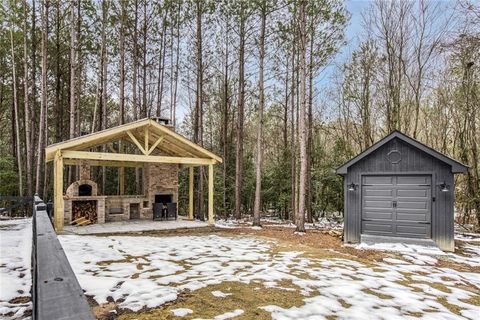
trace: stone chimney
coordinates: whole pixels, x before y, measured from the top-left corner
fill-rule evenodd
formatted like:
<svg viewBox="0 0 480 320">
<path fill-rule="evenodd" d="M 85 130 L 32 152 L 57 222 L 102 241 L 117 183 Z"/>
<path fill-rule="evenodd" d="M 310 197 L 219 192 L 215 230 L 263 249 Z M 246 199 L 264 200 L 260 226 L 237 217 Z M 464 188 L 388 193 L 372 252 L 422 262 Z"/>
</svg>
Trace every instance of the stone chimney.
<svg viewBox="0 0 480 320">
<path fill-rule="evenodd" d="M 86 160 L 83 160 L 80 165 L 80 180 L 90 180 L 91 176 L 90 171 L 90 166 Z"/>
</svg>

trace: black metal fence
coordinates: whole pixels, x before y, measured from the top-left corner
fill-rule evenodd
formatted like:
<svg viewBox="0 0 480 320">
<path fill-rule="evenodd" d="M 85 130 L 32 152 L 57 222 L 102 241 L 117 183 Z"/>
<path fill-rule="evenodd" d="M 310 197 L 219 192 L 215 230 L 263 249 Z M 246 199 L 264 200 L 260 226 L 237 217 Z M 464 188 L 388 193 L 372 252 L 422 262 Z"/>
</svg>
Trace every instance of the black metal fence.
<svg viewBox="0 0 480 320">
<path fill-rule="evenodd" d="M 32 210 L 32 206 L 34 197 L 7 196 L 6 196 L 0 196 L 0 215 L 11 216 L 9 217 L 20 216 L 30 216 Z"/>
<path fill-rule="evenodd" d="M 34 199 L 33 218 L 32 273 L 32 300 L 33 304 L 32 319 L 37 320 L 68 319 L 89 320 L 93 320 L 94 318 L 89 305 L 53 228 L 50 217 L 47 212 L 47 205 L 36 195 Z"/>
</svg>

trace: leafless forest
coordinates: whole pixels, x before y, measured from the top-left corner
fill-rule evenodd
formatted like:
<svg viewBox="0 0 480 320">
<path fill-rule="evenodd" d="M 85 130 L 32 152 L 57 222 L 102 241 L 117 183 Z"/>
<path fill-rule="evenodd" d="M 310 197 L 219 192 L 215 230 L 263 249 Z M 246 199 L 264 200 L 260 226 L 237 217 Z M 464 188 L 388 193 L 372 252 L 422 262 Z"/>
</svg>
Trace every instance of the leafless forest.
<svg viewBox="0 0 480 320">
<path fill-rule="evenodd" d="M 52 168 L 45 165 L 43 149 L 46 145 L 147 117 L 159 116 L 171 119 L 178 132 L 223 157 L 224 163 L 216 168 L 216 217 L 254 215 L 257 223 L 260 212 L 277 214 L 295 220 L 300 231 L 305 221 L 343 210 L 342 180 L 333 172 L 335 168 L 391 131 L 397 129 L 434 148 L 470 166 L 469 174 L 457 177 L 456 210 L 460 224 L 480 224 L 480 7 L 477 1 L 372 1 L 361 13 L 361 23 L 352 24 L 348 4 L 338 0 L 235 0 L 167 0 L 163 1 L 127 0 L 70 1 L 6 0 L 0 6 L 0 195 L 31 195 L 36 192 L 48 200 L 52 194 Z M 103 194 L 118 193 L 117 169 L 99 167 L 95 173 Z M 141 193 L 138 170 L 127 171 L 127 194 Z M 205 171 L 196 172 L 196 193 L 205 193 Z M 65 175 L 65 185 L 74 180 L 77 172 L 70 168 Z M 205 204 L 198 202 L 196 212 L 202 218 Z M 355 30 L 354 40 L 346 31 Z"/>
</svg>

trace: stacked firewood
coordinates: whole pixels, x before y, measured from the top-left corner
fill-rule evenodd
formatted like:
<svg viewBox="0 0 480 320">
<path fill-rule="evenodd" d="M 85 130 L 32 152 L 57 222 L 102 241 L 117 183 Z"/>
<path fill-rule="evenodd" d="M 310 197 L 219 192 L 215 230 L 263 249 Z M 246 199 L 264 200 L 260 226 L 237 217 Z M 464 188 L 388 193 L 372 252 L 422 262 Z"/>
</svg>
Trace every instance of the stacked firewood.
<svg viewBox="0 0 480 320">
<path fill-rule="evenodd" d="M 88 220 L 92 223 L 96 223 L 97 221 L 97 217 L 96 202 L 94 201 L 74 201 L 72 204 L 72 220 L 75 221 L 79 219 L 80 218 L 84 218 Z"/>
</svg>

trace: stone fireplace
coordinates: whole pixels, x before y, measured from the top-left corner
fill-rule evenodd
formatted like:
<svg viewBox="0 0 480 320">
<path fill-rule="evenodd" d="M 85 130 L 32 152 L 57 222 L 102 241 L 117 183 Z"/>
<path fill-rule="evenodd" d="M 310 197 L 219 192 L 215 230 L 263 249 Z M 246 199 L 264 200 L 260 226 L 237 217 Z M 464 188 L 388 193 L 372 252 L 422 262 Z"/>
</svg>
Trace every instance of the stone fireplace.
<svg viewBox="0 0 480 320">
<path fill-rule="evenodd" d="M 178 165 L 174 164 L 145 164 L 144 169 L 145 177 L 143 181 L 144 195 L 112 195 L 106 196 L 98 195 L 98 187 L 96 183 L 90 179 L 90 166 L 86 163 L 80 164 L 80 179 L 72 183 L 67 189 L 64 199 L 64 223 L 69 224 L 81 217 L 88 219 L 92 223 L 100 223 L 131 220 L 138 219 L 154 219 L 154 208 L 160 204 L 162 208 L 166 208 L 174 206 L 174 211 L 177 212 L 178 192 Z"/>
<path fill-rule="evenodd" d="M 96 183 L 90 179 L 90 167 L 87 163 L 80 166 L 80 180 L 74 182 L 67 188 L 64 200 L 64 211 L 65 209 L 64 221 L 67 225 L 79 218 L 83 217 L 89 220 L 93 223 L 105 223 L 105 196 L 98 196 L 98 187 Z"/>
</svg>

